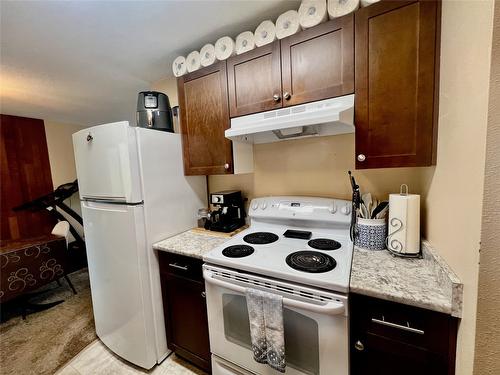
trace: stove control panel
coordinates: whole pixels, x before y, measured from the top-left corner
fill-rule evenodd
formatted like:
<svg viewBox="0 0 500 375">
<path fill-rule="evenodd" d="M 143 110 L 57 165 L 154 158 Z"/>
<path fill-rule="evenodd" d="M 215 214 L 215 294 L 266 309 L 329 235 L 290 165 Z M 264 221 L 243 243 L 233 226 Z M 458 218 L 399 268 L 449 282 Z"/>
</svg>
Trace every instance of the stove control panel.
<svg viewBox="0 0 500 375">
<path fill-rule="evenodd" d="M 266 197 L 253 199 L 250 205 L 250 209 L 249 216 L 254 219 L 286 219 L 312 221 L 322 221 L 346 225 L 350 225 L 351 202 L 346 200 L 314 197 L 276 196 L 274 197 Z"/>
</svg>

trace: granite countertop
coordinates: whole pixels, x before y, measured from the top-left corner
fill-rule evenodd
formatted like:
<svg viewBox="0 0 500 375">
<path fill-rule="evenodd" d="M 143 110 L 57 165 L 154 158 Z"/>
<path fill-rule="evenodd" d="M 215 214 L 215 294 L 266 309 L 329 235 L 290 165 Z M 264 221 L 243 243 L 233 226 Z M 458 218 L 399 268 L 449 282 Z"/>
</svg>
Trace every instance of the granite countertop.
<svg viewBox="0 0 500 375">
<path fill-rule="evenodd" d="M 387 251 L 373 251 L 356 248 L 354 250 L 350 282 L 350 291 L 356 293 L 449 314 L 455 317 L 461 317 L 463 286 L 458 278 L 427 241 L 422 241 L 422 247 L 423 259 L 412 259 L 395 257 Z M 230 239 L 216 234 L 198 232 L 190 230 L 164 240 L 152 245 L 156 249 L 202 259 L 205 254 Z"/>
<path fill-rule="evenodd" d="M 462 302 L 463 286 L 458 278 L 427 241 L 422 241 L 423 259 L 414 259 L 395 257 L 387 251 L 372 251 L 355 248 L 353 258 L 350 283 L 350 291 L 356 293 L 409 305 L 428 309 L 449 314 L 455 317 L 461 317 L 462 311 Z"/>
<path fill-rule="evenodd" d="M 197 232 L 190 230 L 166 239 L 154 244 L 153 248 L 157 250 L 166 251 L 196 258 L 202 259 L 204 255 L 216 247 L 230 239 L 229 237 L 222 237 L 216 234 L 209 234 Z"/>
</svg>

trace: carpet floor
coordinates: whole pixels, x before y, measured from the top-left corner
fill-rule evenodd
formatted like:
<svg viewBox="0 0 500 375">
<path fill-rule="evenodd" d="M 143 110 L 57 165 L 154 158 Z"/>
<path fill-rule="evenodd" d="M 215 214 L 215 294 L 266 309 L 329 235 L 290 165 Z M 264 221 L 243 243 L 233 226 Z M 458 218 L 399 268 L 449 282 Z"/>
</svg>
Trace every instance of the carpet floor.
<svg viewBox="0 0 500 375">
<path fill-rule="evenodd" d="M 42 312 L 34 313 L 27 316 L 23 321 L 16 306 L 2 306 L 2 317 L 3 323 L 0 324 L 0 375 L 52 375 L 88 345 L 96 339 L 93 317 L 89 281 L 86 268 L 69 275 L 71 280 L 77 291 L 75 296 L 64 280 L 61 281 L 62 286 L 58 286 L 55 282 L 48 285 L 44 288 L 43 293 L 31 299 L 32 303 L 45 303 L 64 299 L 63 303 Z"/>
</svg>

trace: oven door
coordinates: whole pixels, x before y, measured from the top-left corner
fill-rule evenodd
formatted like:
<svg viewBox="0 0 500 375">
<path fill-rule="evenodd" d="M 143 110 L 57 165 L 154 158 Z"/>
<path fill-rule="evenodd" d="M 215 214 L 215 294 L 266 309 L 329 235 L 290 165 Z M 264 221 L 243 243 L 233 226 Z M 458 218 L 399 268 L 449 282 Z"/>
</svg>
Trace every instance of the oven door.
<svg viewBox="0 0 500 375">
<path fill-rule="evenodd" d="M 347 300 L 345 296 L 334 294 L 275 280 L 208 265 L 204 265 L 211 352 L 215 355 L 235 364 L 244 369 L 262 375 L 279 374 L 279 372 L 266 365 L 255 362 L 252 355 L 248 312 L 245 294 L 246 288 L 255 288 L 283 296 L 283 305 L 286 363 L 286 375 L 308 374 L 313 375 L 347 375 L 349 370 Z"/>
</svg>

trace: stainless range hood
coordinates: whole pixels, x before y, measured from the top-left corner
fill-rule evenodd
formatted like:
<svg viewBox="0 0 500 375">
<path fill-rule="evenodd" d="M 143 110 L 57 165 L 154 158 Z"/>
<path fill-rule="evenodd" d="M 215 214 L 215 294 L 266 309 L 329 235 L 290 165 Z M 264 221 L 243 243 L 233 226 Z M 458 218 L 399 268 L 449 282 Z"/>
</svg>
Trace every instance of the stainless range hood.
<svg viewBox="0 0 500 375">
<path fill-rule="evenodd" d="M 249 115 L 231 119 L 231 128 L 225 131 L 225 136 L 233 141 L 249 143 L 267 143 L 290 139 L 315 136 L 324 136 L 351 133 L 355 131 L 353 123 L 354 113 L 354 94 L 344 96 L 286 108 Z"/>
</svg>

